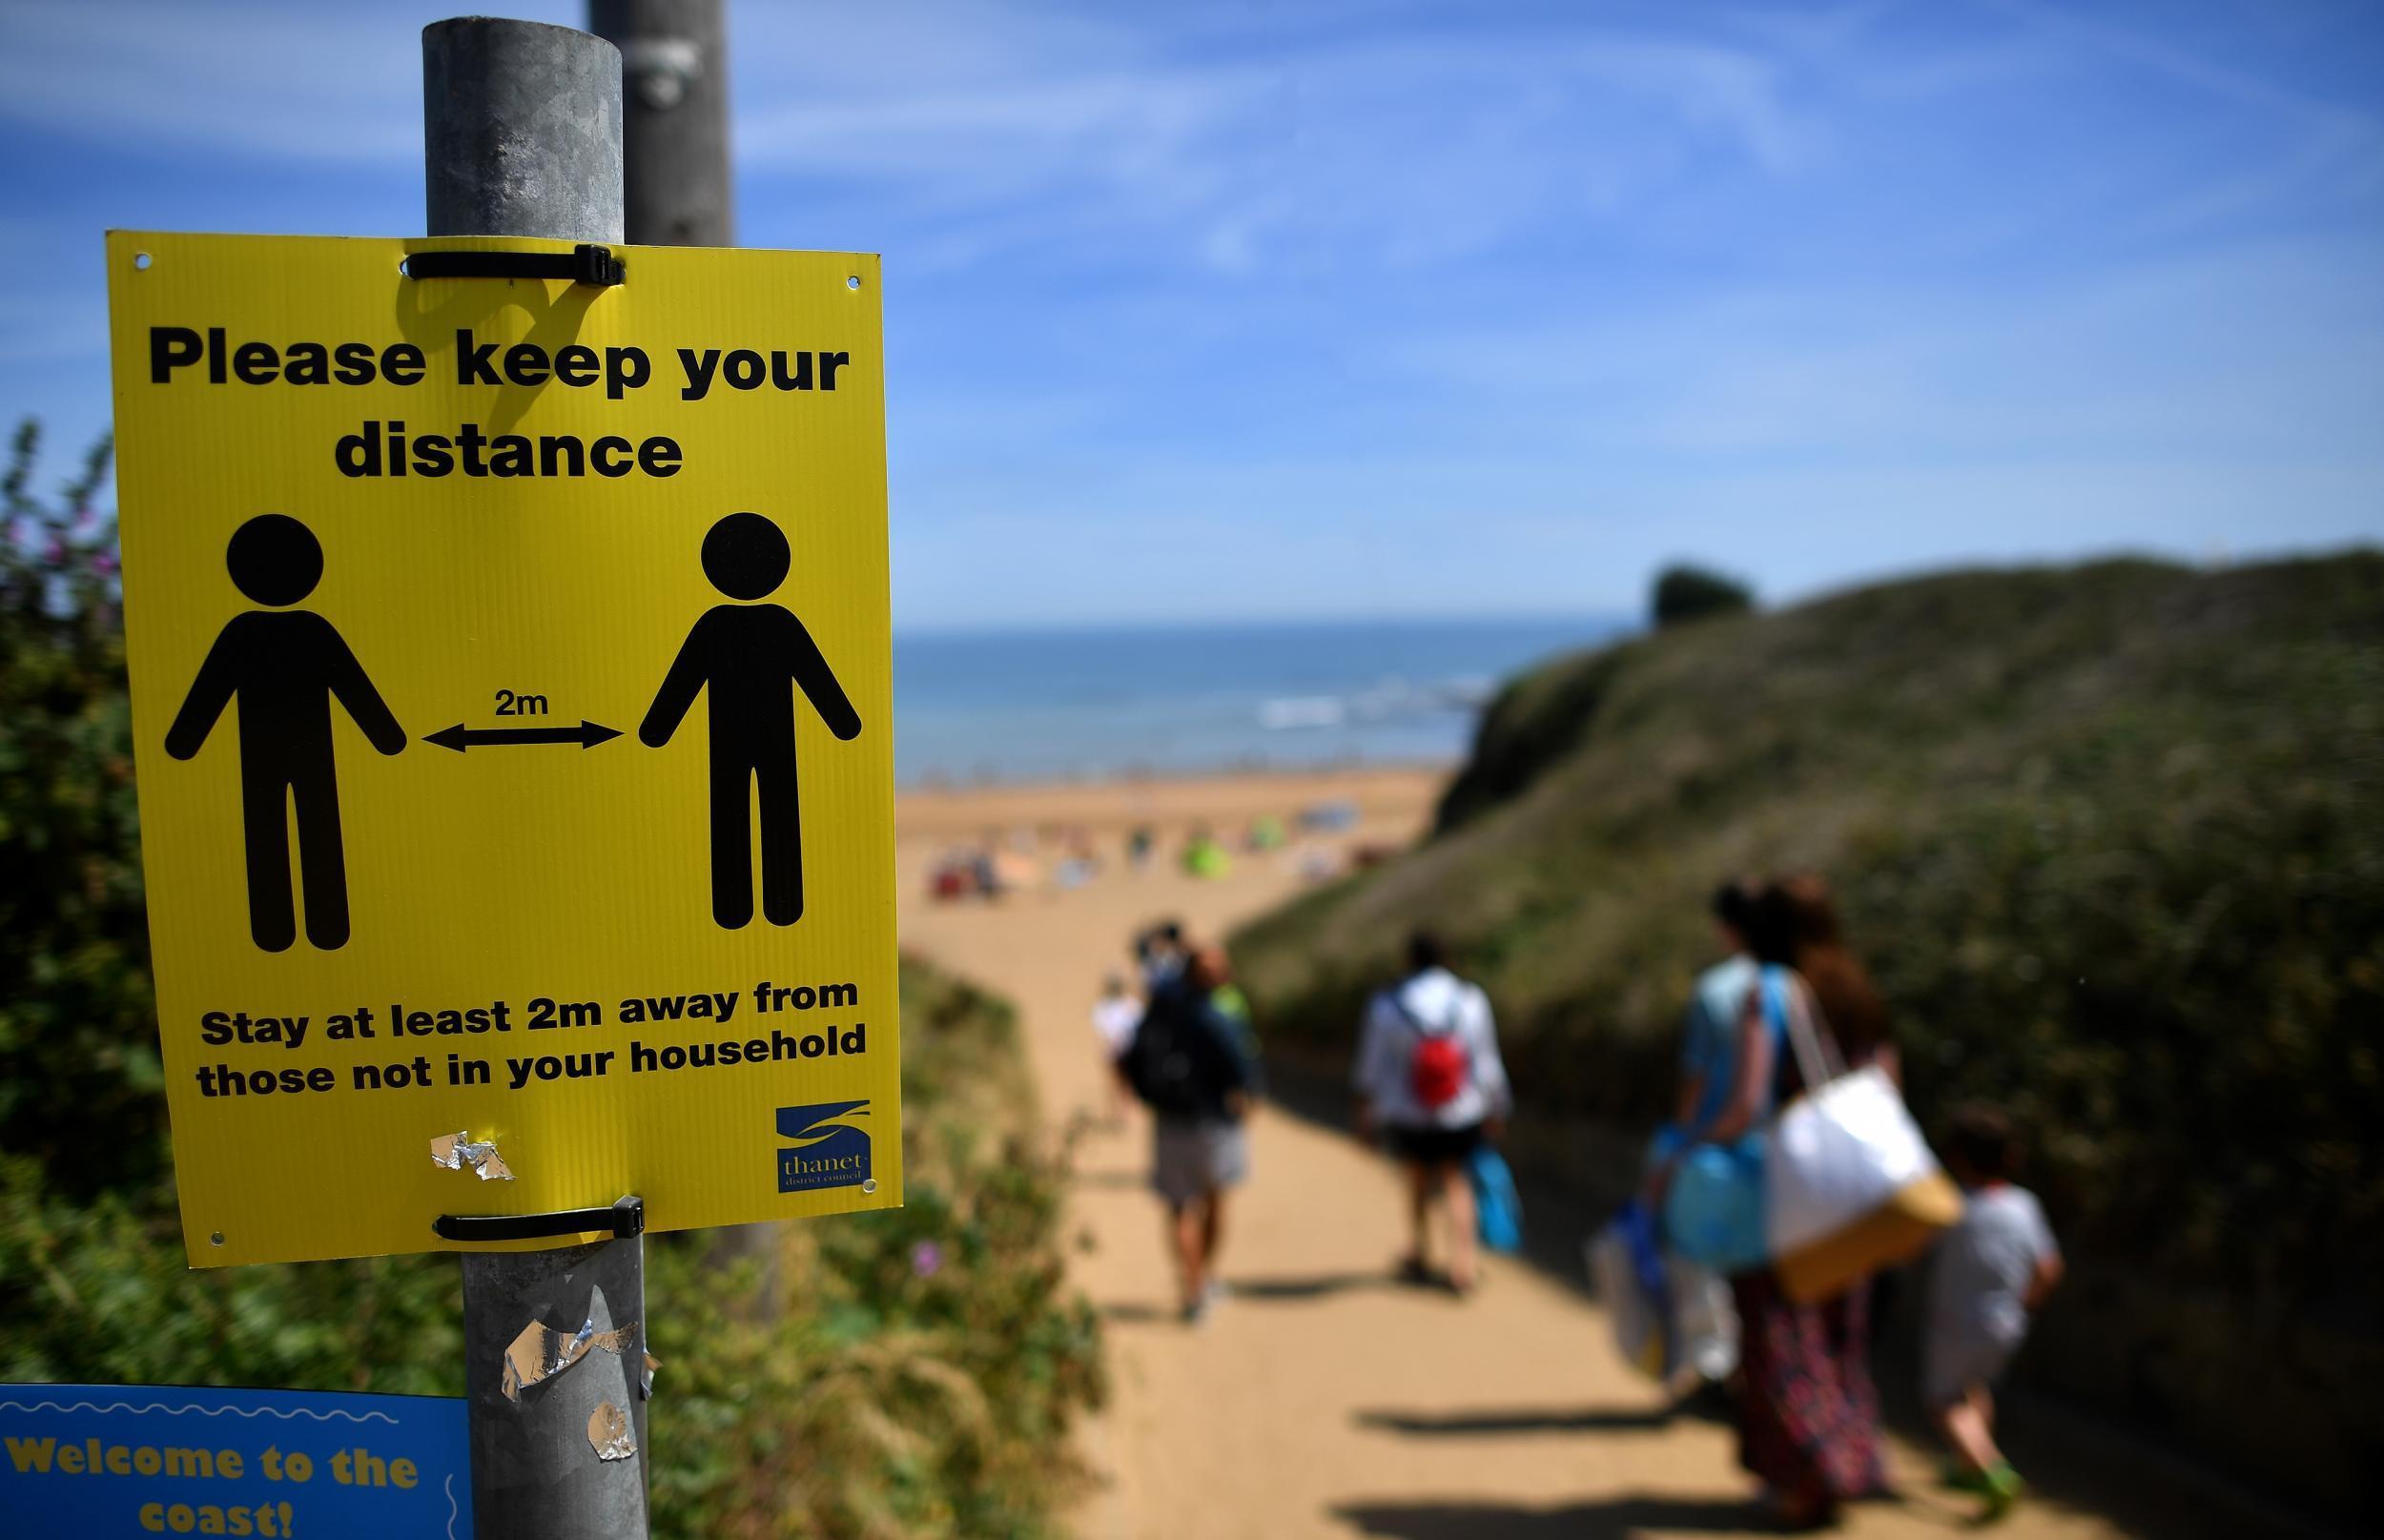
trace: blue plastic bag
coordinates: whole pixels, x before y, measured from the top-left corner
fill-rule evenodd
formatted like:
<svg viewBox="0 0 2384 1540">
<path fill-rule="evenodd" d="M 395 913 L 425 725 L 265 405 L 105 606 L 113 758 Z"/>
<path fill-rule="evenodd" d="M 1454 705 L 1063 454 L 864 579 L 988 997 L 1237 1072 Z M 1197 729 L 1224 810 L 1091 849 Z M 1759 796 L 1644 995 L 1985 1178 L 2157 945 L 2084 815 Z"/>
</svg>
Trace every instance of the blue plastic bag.
<svg viewBox="0 0 2384 1540">
<path fill-rule="evenodd" d="M 1667 1298 L 1667 1284 L 1661 1242 L 1654 1216 L 1634 1197 L 1620 1207 L 1613 1222 L 1627 1246 L 1632 1268 L 1639 1286 L 1651 1300 L 1660 1302 Z"/>
<path fill-rule="evenodd" d="M 1693 1146 L 1675 1168 L 1664 1201 L 1664 1240 L 1672 1250 L 1715 1272 L 1727 1275 L 1757 1268 L 1769 1261 L 1764 1195 L 1764 1137 L 1758 1132 L 1730 1144 L 1704 1143 Z"/>
<path fill-rule="evenodd" d="M 1515 1253 L 1522 1247 L 1522 1205 L 1511 1169 L 1497 1151 L 1487 1144 L 1477 1145 L 1469 1161 L 1469 1171 L 1476 1205 L 1478 1237 L 1482 1244 L 1500 1253 Z"/>
</svg>

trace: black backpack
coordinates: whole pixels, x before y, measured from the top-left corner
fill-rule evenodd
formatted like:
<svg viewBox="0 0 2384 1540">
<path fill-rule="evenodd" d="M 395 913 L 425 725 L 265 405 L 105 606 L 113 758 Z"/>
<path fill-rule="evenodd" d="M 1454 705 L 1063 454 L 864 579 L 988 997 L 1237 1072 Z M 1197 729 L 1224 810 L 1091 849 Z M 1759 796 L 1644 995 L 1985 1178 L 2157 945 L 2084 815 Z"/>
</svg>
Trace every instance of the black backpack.
<svg viewBox="0 0 2384 1540">
<path fill-rule="evenodd" d="M 1151 1002 L 1120 1062 L 1127 1080 L 1139 1099 L 1156 1112 L 1190 1117 L 1214 1108 L 1219 1071 L 1213 1031 L 1199 1016 L 1202 1003 L 1187 987 L 1178 983 L 1160 994 Z"/>
</svg>

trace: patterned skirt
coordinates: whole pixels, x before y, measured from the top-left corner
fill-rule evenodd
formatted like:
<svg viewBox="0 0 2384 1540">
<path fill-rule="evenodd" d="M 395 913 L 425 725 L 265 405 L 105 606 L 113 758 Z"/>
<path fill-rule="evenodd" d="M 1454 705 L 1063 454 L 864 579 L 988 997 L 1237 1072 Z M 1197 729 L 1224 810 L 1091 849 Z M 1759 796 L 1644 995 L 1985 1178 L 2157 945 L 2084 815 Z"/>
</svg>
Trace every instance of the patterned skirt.
<svg viewBox="0 0 2384 1540">
<path fill-rule="evenodd" d="M 1870 1288 L 1866 1283 L 1822 1304 L 1799 1304 L 1786 1298 L 1769 1269 L 1733 1276 L 1732 1286 L 1741 1324 L 1740 1463 L 1775 1491 L 1832 1503 L 1869 1494 L 1883 1486 L 1877 1391 L 1868 1364 Z"/>
</svg>

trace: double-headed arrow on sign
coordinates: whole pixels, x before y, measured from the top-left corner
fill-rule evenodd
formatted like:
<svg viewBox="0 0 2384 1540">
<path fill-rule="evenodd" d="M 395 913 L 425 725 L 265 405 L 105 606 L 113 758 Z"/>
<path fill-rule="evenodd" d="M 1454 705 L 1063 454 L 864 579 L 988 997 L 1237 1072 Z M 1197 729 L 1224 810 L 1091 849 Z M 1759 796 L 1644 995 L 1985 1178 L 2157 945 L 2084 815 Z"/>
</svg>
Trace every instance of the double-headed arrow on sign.
<svg viewBox="0 0 2384 1540">
<path fill-rule="evenodd" d="M 585 749 L 622 735 L 619 730 L 584 720 L 576 727 L 516 728 L 471 729 L 461 724 L 424 736 L 423 741 L 462 753 L 472 747 L 508 745 L 576 744 Z"/>
</svg>

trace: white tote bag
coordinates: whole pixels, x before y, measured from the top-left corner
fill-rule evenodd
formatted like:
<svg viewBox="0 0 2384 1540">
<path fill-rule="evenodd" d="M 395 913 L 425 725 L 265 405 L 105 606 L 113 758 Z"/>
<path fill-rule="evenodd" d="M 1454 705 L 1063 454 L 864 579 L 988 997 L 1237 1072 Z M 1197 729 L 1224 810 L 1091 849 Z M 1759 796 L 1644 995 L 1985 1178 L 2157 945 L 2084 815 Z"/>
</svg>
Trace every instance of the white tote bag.
<svg viewBox="0 0 2384 1540">
<path fill-rule="evenodd" d="M 1781 1110 L 1771 1127 L 1766 1168 L 1767 1231 L 1778 1273 L 1792 1298 L 1825 1299 L 1877 1269 L 1916 1257 L 1937 1231 L 1958 1220 L 1962 1204 L 1885 1071 L 1875 1065 L 1848 1073 L 1833 1042 L 1814 1029 L 1801 990 L 1791 996 L 1786 1030 L 1808 1089 Z"/>
</svg>

